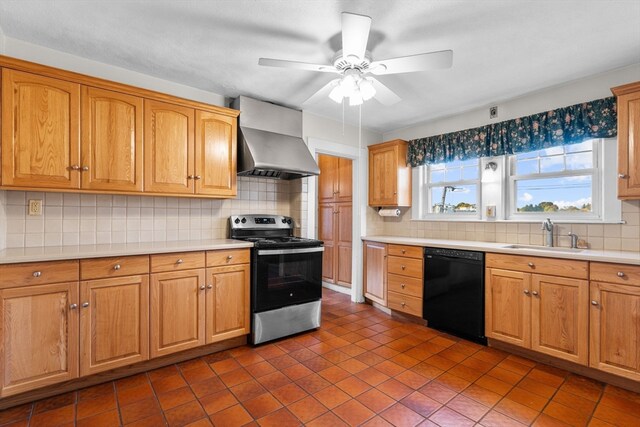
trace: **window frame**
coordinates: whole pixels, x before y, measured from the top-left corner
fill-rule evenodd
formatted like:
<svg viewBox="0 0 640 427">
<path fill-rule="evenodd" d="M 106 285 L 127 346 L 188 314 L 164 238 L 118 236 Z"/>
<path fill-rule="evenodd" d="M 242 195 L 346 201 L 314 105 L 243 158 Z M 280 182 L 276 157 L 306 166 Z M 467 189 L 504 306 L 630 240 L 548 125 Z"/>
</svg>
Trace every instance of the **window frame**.
<svg viewBox="0 0 640 427">
<path fill-rule="evenodd" d="M 429 164 L 424 167 L 420 191 L 423 204 L 420 210 L 422 219 L 461 219 L 459 220 L 481 219 L 482 213 L 482 163 L 480 158 L 471 160 L 477 160 L 478 175 L 476 180 L 467 180 L 463 179 L 455 181 L 448 181 L 444 180 L 433 184 L 430 180 L 431 173 L 434 165 Z M 453 186 L 476 185 L 476 212 L 440 213 L 430 212 L 433 205 L 432 194 L 433 187 L 443 187 L 448 185 Z M 446 169 L 447 163 L 439 163 L 436 165 L 444 164 Z M 424 196 L 426 192 L 426 199 Z M 465 162 L 470 160 L 464 160 Z"/>
</svg>

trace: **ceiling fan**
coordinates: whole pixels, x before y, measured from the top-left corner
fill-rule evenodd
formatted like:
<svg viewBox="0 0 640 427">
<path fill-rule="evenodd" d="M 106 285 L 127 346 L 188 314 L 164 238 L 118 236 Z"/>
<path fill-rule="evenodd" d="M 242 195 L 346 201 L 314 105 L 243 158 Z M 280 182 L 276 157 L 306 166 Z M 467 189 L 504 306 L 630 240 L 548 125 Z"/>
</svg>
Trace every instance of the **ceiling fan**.
<svg viewBox="0 0 640 427">
<path fill-rule="evenodd" d="M 267 58 L 259 58 L 259 65 L 338 74 L 340 77 L 332 80 L 306 100 L 304 104 L 314 103 L 320 99 L 328 96 L 337 103 L 342 103 L 345 99 L 349 99 L 349 105 L 361 105 L 364 101 L 374 98 L 385 105 L 392 105 L 400 101 L 400 97 L 371 75 L 385 75 L 406 73 L 451 67 L 453 55 L 452 50 L 446 50 L 376 61 L 373 60 L 370 52 L 366 50 L 371 24 L 371 17 L 344 12 L 342 12 L 342 49 L 336 52 L 333 59 L 333 64 L 318 64 Z"/>
</svg>

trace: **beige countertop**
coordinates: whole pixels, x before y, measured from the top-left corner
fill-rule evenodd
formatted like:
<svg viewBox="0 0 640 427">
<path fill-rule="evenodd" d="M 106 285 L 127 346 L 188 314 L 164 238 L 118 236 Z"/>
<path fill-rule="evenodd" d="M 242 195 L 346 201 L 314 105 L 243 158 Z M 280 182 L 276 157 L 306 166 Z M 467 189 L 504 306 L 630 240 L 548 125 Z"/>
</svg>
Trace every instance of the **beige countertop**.
<svg viewBox="0 0 640 427">
<path fill-rule="evenodd" d="M 631 264 L 640 265 L 640 253 L 636 252 L 585 249 L 573 250 L 566 248 L 547 248 L 543 246 L 523 245 L 476 241 L 470 241 L 416 238 L 395 236 L 363 236 L 362 240 L 384 243 L 431 247 L 435 247 L 487 252 L 534 256 L 579 260 Z"/>
<path fill-rule="evenodd" d="M 253 247 L 253 243 L 238 240 L 226 239 L 213 239 L 210 240 L 158 242 L 111 244 L 81 245 L 77 246 L 60 246 L 25 248 L 10 248 L 0 251 L 0 264 L 76 259 L 96 258 L 118 256 L 153 254 L 177 252 L 211 250 L 245 248 Z"/>
</svg>

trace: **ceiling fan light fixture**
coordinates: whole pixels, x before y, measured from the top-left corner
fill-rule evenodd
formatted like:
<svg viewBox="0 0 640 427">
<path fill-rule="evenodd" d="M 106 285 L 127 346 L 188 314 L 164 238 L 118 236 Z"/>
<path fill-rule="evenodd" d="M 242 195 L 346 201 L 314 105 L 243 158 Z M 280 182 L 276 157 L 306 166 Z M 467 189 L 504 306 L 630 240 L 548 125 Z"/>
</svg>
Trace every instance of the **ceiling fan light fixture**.
<svg viewBox="0 0 640 427">
<path fill-rule="evenodd" d="M 329 98 L 332 100 L 337 103 L 342 103 L 344 96 L 343 89 L 341 85 L 337 84 L 331 91 L 329 94 Z"/>
<path fill-rule="evenodd" d="M 358 91 L 356 91 L 349 96 L 349 105 L 352 106 L 357 106 L 363 104 L 364 100 L 362 94 Z"/>
<path fill-rule="evenodd" d="M 376 92 L 376 91 L 373 85 L 369 79 L 365 78 L 360 81 L 359 88 L 361 94 L 364 101 L 365 101 L 369 100 L 375 96 Z"/>
</svg>

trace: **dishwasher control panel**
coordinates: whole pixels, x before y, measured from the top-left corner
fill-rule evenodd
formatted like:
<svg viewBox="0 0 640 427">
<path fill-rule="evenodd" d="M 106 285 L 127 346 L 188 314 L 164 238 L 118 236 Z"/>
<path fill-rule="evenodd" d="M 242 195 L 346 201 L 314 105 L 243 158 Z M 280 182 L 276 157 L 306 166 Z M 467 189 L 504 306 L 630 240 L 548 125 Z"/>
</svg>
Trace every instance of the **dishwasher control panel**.
<svg viewBox="0 0 640 427">
<path fill-rule="evenodd" d="M 435 256 L 455 258 L 460 258 L 469 260 L 482 261 L 484 260 L 484 253 L 480 252 L 461 250 L 442 248 L 434 248 L 426 247 L 424 250 L 425 257 L 428 258 Z"/>
</svg>

